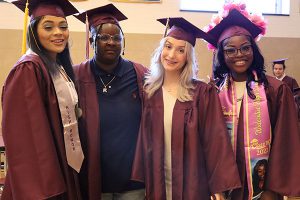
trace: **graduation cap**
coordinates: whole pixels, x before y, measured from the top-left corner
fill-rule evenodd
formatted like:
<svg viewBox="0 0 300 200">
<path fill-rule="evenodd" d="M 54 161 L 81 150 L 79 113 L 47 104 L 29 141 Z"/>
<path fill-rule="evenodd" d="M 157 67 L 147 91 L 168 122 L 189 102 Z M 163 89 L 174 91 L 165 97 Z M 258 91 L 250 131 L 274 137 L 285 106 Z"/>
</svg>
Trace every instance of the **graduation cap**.
<svg viewBox="0 0 300 200">
<path fill-rule="evenodd" d="M 193 46 L 195 46 L 196 38 L 201 38 L 207 41 L 211 41 L 212 40 L 209 35 L 194 25 L 189 22 L 185 19 L 181 17 L 176 17 L 172 18 L 166 18 L 156 19 L 167 27 L 166 28 L 165 36 L 169 36 L 179 40 L 183 40 L 188 42 Z"/>
<path fill-rule="evenodd" d="M 31 18 L 31 20 L 37 17 L 48 15 L 60 17 L 65 17 L 79 12 L 78 11 L 68 0 L 14 0 L 10 2 L 12 3 L 17 7 L 24 12 L 26 12 L 26 5 L 28 2 L 29 15 Z"/>
<path fill-rule="evenodd" d="M 284 65 L 286 60 L 289 58 L 280 58 L 282 59 L 277 59 L 272 61 L 274 65 L 275 64 L 280 64 Z"/>
<path fill-rule="evenodd" d="M 112 4 L 107 4 L 107 5 L 92 9 L 86 11 L 81 13 L 78 15 L 73 15 L 77 18 L 84 23 L 86 23 L 86 17 L 88 20 L 89 28 L 94 27 L 96 27 L 102 24 L 108 23 L 117 24 L 119 25 L 119 21 L 125 20 L 128 19 L 125 15 Z"/>
<path fill-rule="evenodd" d="M 26 51 L 26 40 L 27 24 L 27 20 L 28 16 L 30 16 L 30 20 L 32 20 L 38 17 L 48 15 L 60 17 L 65 17 L 76 13 L 79 11 L 67 0 L 15 0 L 11 1 L 7 1 L 13 4 L 17 7 L 24 12 L 24 23 L 22 39 L 22 53 L 23 55 Z"/>
<path fill-rule="evenodd" d="M 214 39 L 212 43 L 210 42 L 214 47 L 217 47 L 217 44 L 227 38 L 237 35 L 247 35 L 252 37 L 255 38 L 260 34 L 261 34 L 263 30 L 260 27 L 253 23 L 246 17 L 237 10 L 236 9 L 232 9 L 227 16 L 227 17 L 223 18 L 223 20 L 213 28 L 207 32 L 210 36 L 211 35 Z"/>
<path fill-rule="evenodd" d="M 125 15 L 112 4 L 107 4 L 107 5 L 95 8 L 82 12 L 79 14 L 74 15 L 75 17 L 81 21 L 86 24 L 86 59 L 90 58 L 89 57 L 89 30 L 93 27 L 95 28 L 100 25 L 103 24 L 109 23 L 118 25 L 122 32 L 121 26 L 120 28 L 119 21 L 120 21 L 128 19 Z"/>
</svg>

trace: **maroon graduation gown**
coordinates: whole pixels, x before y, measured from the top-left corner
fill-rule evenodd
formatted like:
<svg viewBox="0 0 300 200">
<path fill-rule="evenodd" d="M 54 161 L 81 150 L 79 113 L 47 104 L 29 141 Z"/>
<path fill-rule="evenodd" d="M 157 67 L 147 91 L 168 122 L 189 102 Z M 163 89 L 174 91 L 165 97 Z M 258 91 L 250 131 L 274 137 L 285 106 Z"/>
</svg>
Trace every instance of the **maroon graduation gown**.
<svg viewBox="0 0 300 200">
<path fill-rule="evenodd" d="M 294 89 L 299 87 L 299 86 L 296 80 L 293 78 L 289 76 L 285 76 L 282 80 L 284 82 L 288 85 L 292 92 L 294 93 L 293 89 L 294 91 Z"/>
<path fill-rule="evenodd" d="M 270 154 L 268 162 L 268 170 L 265 182 L 265 189 L 284 195 L 291 196 L 300 196 L 300 136 L 297 124 L 297 116 L 295 110 L 293 97 L 290 90 L 286 85 L 272 77 L 267 76 L 269 83 L 269 87 L 266 91 L 272 134 L 272 141 Z M 237 154 L 236 159 L 238 166 L 242 184 L 242 188 L 233 191 L 233 196 L 232 200 L 247 200 L 248 195 L 245 160 L 244 139 L 243 112 L 243 108 L 241 107 L 238 129 L 238 134 Z"/>
<path fill-rule="evenodd" d="M 193 101 L 183 102 L 176 101 L 173 111 L 171 148 L 172 172 L 172 200 L 208 200 L 210 195 L 216 193 L 239 187 L 240 185 L 238 173 L 227 131 L 222 114 L 219 99 L 214 87 L 195 80 L 196 87 Z M 145 182 L 147 200 L 166 200 L 164 169 L 164 118 L 162 90 L 160 89 L 149 99 L 144 99 L 144 104 L 141 125 L 133 168 L 132 179 Z"/>
<path fill-rule="evenodd" d="M 39 56 L 31 54 L 25 55 L 18 61 L 9 74 L 3 87 L 2 100 L 3 113 L 2 126 L 3 137 L 5 145 L 8 163 L 8 170 L 5 182 L 4 190 L 1 199 L 7 200 L 14 199 L 21 200 L 56 199 L 75 200 L 80 199 L 79 184 L 74 170 L 68 166 L 66 156 L 64 143 L 63 130 L 58 103 L 53 83 L 51 77 Z"/>
<path fill-rule="evenodd" d="M 76 79 L 76 86 L 78 91 L 80 104 L 80 108 L 82 109 L 82 116 L 79 121 L 80 125 L 80 133 L 82 141 L 83 149 L 85 157 L 82 169 L 80 173 L 80 182 L 82 193 L 84 199 L 95 200 L 101 200 L 101 184 L 100 141 L 99 112 L 98 97 L 96 91 L 96 83 L 89 64 L 89 61 L 86 61 L 74 67 L 74 71 Z M 138 85 L 140 90 L 140 97 L 142 93 L 142 80 L 147 69 L 143 66 L 134 62 L 134 66 L 137 76 Z"/>
<path fill-rule="evenodd" d="M 298 99 L 300 95 L 300 91 L 298 90 L 299 91 L 294 91 L 294 89 L 299 88 L 299 86 L 296 80 L 293 78 L 289 76 L 286 76 L 281 80 L 287 84 L 293 93 L 295 99 L 297 112 L 298 112 L 298 117 L 299 125 L 300 127 L 300 100 Z"/>
</svg>

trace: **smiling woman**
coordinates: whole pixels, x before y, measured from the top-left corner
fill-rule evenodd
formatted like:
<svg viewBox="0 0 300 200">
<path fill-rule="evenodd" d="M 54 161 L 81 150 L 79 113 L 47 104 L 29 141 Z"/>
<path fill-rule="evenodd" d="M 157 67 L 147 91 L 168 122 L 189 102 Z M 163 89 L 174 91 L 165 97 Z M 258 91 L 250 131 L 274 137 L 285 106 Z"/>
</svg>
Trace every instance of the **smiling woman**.
<svg viewBox="0 0 300 200">
<path fill-rule="evenodd" d="M 183 18 L 179 17 L 157 19 L 166 26 L 165 37 L 161 39 L 160 44 L 155 50 L 151 59 L 150 71 L 146 76 L 144 80 L 143 110 L 132 176 L 136 180 L 145 182 L 146 190 L 146 199 L 182 200 L 210 199 L 210 195 L 214 195 L 216 199 L 223 199 L 223 191 L 239 187 L 239 178 L 222 114 L 217 94 L 214 87 L 196 79 L 196 73 L 198 66 L 195 52 L 196 38 L 211 39 L 203 31 Z"/>
<path fill-rule="evenodd" d="M 39 22 L 37 26 L 37 32 L 38 38 L 42 47 L 40 48 L 44 48 L 48 55 L 52 57 L 54 61 L 55 60 L 58 53 L 61 53 L 65 48 L 67 44 L 69 37 L 69 32 L 68 25 L 66 19 L 62 17 L 50 16 L 44 16 Z"/>
<path fill-rule="evenodd" d="M 212 22 L 208 27 L 208 34 L 212 36 L 215 40 L 210 44 L 215 47 L 216 57 L 214 61 L 214 77 L 219 90 L 219 97 L 223 111 L 223 115 L 227 125 L 229 134 L 232 142 L 232 146 L 236 159 L 243 188 L 231 192 L 231 200 L 264 199 L 282 199 L 282 195 L 300 195 L 300 183 L 297 176 L 300 165 L 298 157 L 293 155 L 300 154 L 299 132 L 295 104 L 291 91 L 287 85 L 265 74 L 264 58 L 259 49 L 257 42 L 258 37 L 264 34 L 266 29 L 266 24 L 262 16 L 249 14 L 245 4 L 233 3 L 228 3 L 223 6 L 224 9 L 212 17 Z M 266 160 L 263 162 L 268 162 L 268 168 L 260 169 L 260 173 L 256 179 L 252 179 L 252 172 L 255 171 L 255 164 L 260 160 Z M 286 173 L 286 166 L 291 166 L 288 173 Z M 286 152 L 294 152 L 287 156 Z M 283 151 L 282 146 L 286 147 Z M 263 174 L 267 174 L 266 178 Z M 233 114 L 228 115 L 229 112 Z"/>
<path fill-rule="evenodd" d="M 73 82 L 73 71 L 68 44 L 69 32 L 66 17 L 79 12 L 68 0 L 30 0 L 28 5 L 27 0 L 14 0 L 13 4 L 30 16 L 29 27 L 27 31 L 28 50 L 16 63 L 11 70 L 3 86 L 2 99 L 3 114 L 2 123 L 3 136 L 9 168 L 6 178 L 3 192 L 1 199 L 55 199 L 66 200 L 81 199 L 77 185 L 77 174 L 80 170 L 83 159 L 83 154 L 79 137 L 77 120 L 79 111 L 77 106 L 78 98 Z M 37 173 L 37 169 L 48 173 Z M 49 188 L 49 183 L 54 183 Z"/>
</svg>

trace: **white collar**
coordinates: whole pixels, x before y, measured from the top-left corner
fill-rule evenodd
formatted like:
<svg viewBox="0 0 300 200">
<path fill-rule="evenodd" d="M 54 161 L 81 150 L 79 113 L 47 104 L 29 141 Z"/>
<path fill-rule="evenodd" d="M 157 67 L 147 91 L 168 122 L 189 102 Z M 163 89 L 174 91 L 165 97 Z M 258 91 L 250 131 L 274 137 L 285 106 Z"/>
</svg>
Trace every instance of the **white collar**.
<svg viewBox="0 0 300 200">
<path fill-rule="evenodd" d="M 275 79 L 282 81 L 283 79 L 286 75 L 284 72 L 284 75 L 280 78 L 275 77 L 277 78 Z"/>
</svg>

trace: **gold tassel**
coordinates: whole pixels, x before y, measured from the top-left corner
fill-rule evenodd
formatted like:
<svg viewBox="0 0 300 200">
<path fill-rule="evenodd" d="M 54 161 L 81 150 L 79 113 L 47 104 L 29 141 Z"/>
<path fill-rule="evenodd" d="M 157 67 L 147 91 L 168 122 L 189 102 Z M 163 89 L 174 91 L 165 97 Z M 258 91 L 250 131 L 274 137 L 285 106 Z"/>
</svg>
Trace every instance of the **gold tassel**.
<svg viewBox="0 0 300 200">
<path fill-rule="evenodd" d="M 168 29 L 169 29 L 169 24 L 170 18 L 167 18 L 166 26 L 164 34 L 164 37 L 166 37 Z"/>
<path fill-rule="evenodd" d="M 89 29 L 88 16 L 86 12 L 86 23 L 85 21 L 86 25 L 86 59 L 89 59 Z M 96 42 L 95 40 L 94 42 Z"/>
<path fill-rule="evenodd" d="M 28 3 L 29 5 L 28 1 L 29 0 L 27 0 L 24 15 L 24 25 L 23 29 L 22 42 L 22 55 L 26 53 L 26 39 L 27 27 L 27 23 L 29 14 Z"/>
</svg>

